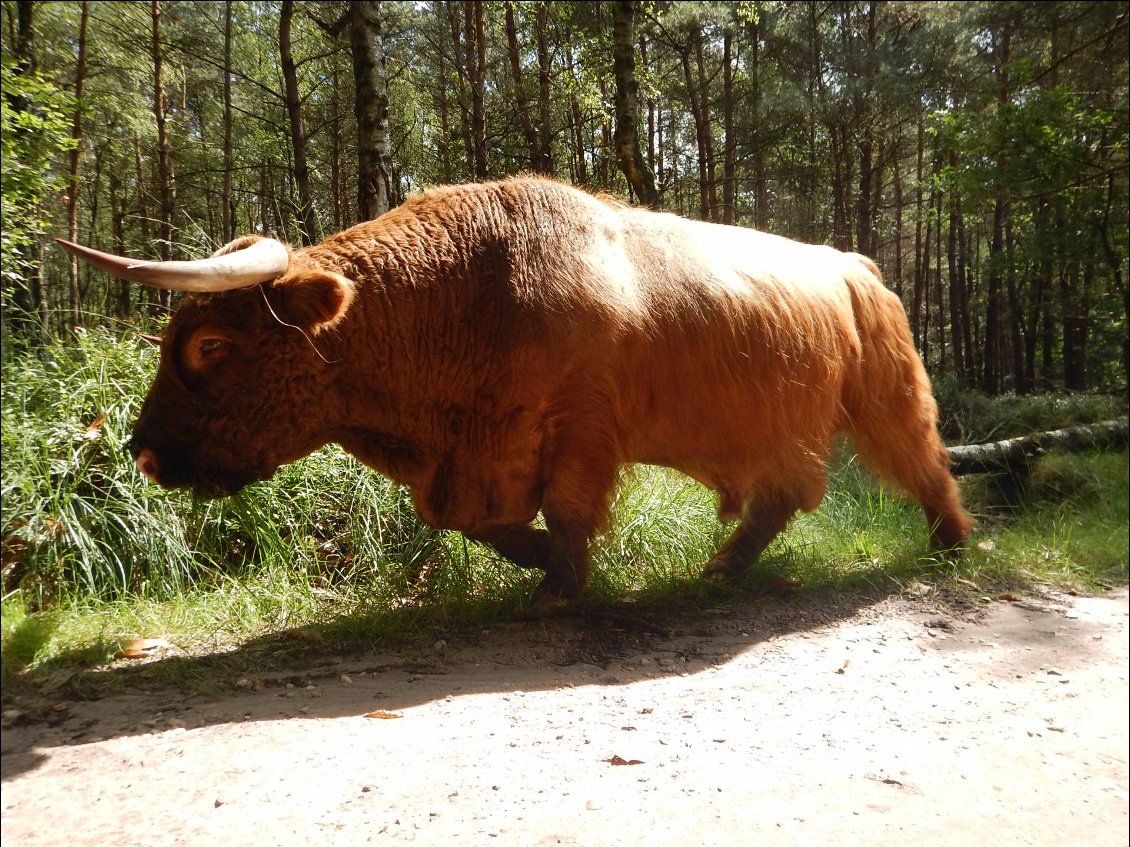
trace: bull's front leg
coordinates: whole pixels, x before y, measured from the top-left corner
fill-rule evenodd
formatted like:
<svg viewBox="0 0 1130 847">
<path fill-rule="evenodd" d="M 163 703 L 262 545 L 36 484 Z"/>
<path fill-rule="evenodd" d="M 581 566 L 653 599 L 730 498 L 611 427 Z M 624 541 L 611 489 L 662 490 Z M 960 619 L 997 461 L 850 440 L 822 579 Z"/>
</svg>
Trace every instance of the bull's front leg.
<svg viewBox="0 0 1130 847">
<path fill-rule="evenodd" d="M 589 570 L 587 547 L 592 528 L 581 524 L 546 519 L 551 529 L 545 530 L 522 524 L 495 525 L 478 528 L 466 535 L 473 540 L 486 544 L 519 567 L 545 570 L 545 576 L 534 593 L 534 602 L 540 603 L 574 599 L 580 594 L 586 583 Z"/>
<path fill-rule="evenodd" d="M 589 543 L 592 537 L 608 523 L 610 498 L 617 479 L 618 461 L 614 438 L 606 429 L 612 413 L 598 404 L 575 405 L 585 413 L 559 417 L 546 441 L 545 459 L 538 477 L 544 481 L 539 505 L 548 530 L 543 531 L 527 526 L 500 527 L 487 542 L 521 566 L 543 568 L 546 574 L 533 594 L 537 604 L 574 600 L 585 590 L 590 570 Z"/>
<path fill-rule="evenodd" d="M 530 569 L 545 569 L 551 546 L 549 532 L 524 524 L 497 524 L 479 528 L 466 534 L 471 539 L 488 545 L 519 567 Z"/>
<path fill-rule="evenodd" d="M 548 549 L 544 565 L 545 576 L 535 592 L 535 599 L 539 602 L 576 599 L 586 587 L 590 569 L 589 542 L 598 531 L 608 525 L 609 504 L 616 477 L 616 466 L 612 460 L 600 462 L 591 454 L 578 461 L 562 463 L 577 474 L 572 478 L 561 476 L 551 479 L 546 488 L 542 508 L 548 530 Z"/>
<path fill-rule="evenodd" d="M 549 528 L 547 556 L 544 563 L 545 575 L 534 594 L 535 602 L 542 603 L 573 600 L 579 596 L 586 586 L 590 568 L 588 543 L 595 530 L 594 524 L 584 521 L 557 518 L 547 514 L 546 519 Z"/>
</svg>

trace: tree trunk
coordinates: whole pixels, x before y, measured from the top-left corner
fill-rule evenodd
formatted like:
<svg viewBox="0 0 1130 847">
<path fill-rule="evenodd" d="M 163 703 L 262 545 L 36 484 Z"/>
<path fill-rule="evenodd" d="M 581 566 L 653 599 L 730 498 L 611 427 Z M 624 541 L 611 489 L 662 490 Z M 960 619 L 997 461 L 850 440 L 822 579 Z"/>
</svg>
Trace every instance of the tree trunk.
<svg viewBox="0 0 1130 847">
<path fill-rule="evenodd" d="M 733 104 L 732 32 L 728 25 L 723 36 L 723 97 L 722 104 L 724 129 L 723 178 L 723 196 L 721 221 L 725 224 L 733 224 L 735 219 L 736 181 L 736 141 L 734 125 Z"/>
<path fill-rule="evenodd" d="M 37 66 L 34 50 L 34 20 L 35 2 L 31 0 L 17 0 L 17 29 L 16 50 L 17 70 L 21 75 L 29 76 L 35 73 Z M 22 111 L 26 111 L 29 104 L 25 102 L 17 102 L 13 106 Z"/>
<path fill-rule="evenodd" d="M 754 224 L 757 229 L 765 230 L 769 227 L 768 190 L 765 165 L 765 144 L 760 137 L 761 91 L 760 43 L 760 16 L 755 16 L 747 26 L 750 50 L 747 72 L 749 76 L 750 94 L 747 108 L 750 112 L 752 129 L 750 144 L 754 193 Z"/>
<path fill-rule="evenodd" d="M 959 319 L 961 323 L 961 337 L 963 341 L 964 359 L 964 372 L 971 381 L 977 372 L 973 336 L 973 318 L 970 307 L 971 292 L 973 288 L 973 276 L 970 266 L 969 258 L 971 254 L 975 257 L 979 254 L 976 249 L 970 250 L 964 215 L 959 215 L 957 222 L 958 236 L 958 274 L 961 281 L 961 289 L 959 303 Z"/>
<path fill-rule="evenodd" d="M 74 145 L 69 155 L 69 180 L 67 190 L 67 197 L 69 220 L 69 240 L 78 242 L 79 218 L 79 181 L 82 138 L 83 90 L 87 67 L 87 36 L 89 17 L 89 0 L 82 0 L 78 40 L 78 50 L 75 77 L 75 109 L 72 125 L 72 138 Z M 82 323 L 82 308 L 79 281 L 79 265 L 77 256 L 71 255 L 69 273 L 70 315 L 72 326 L 79 327 Z"/>
<path fill-rule="evenodd" d="M 554 170 L 552 151 L 551 106 L 551 88 L 550 84 L 551 64 L 548 40 L 548 2 L 541 0 L 537 8 L 536 21 L 539 91 L 538 163 L 535 170 L 551 176 Z"/>
<path fill-rule="evenodd" d="M 646 127 L 647 139 L 647 164 L 655 177 L 657 191 L 661 196 L 663 192 L 662 182 L 663 176 L 657 165 L 657 143 L 656 139 L 657 127 L 657 111 L 655 98 L 649 96 L 646 100 L 647 110 L 647 123 Z M 645 76 L 648 72 L 648 55 L 646 38 L 641 34 L 638 39 L 640 60 Z"/>
<path fill-rule="evenodd" d="M 937 312 L 936 319 L 938 346 L 938 366 L 940 371 L 944 373 L 947 369 L 946 320 L 946 309 L 942 281 L 942 227 L 944 196 L 944 192 L 938 191 L 934 196 L 935 205 L 933 211 L 935 234 L 934 294 L 933 299 Z M 935 151 L 934 173 L 941 169 L 941 156 L 940 151 Z"/>
<path fill-rule="evenodd" d="M 343 163 L 344 155 L 343 132 L 344 119 L 342 105 L 343 97 L 341 83 L 341 75 L 339 63 L 335 60 L 332 65 L 331 76 L 331 110 L 329 130 L 330 138 L 330 189 L 334 231 L 338 232 L 346 227 L 345 219 L 346 191 L 343 185 L 345 168 Z"/>
<path fill-rule="evenodd" d="M 887 281 L 901 301 L 903 293 L 903 249 L 904 197 L 901 171 L 899 165 L 900 157 L 899 152 L 902 146 L 901 134 L 895 145 L 895 154 L 892 158 L 892 185 L 894 198 L 894 235 L 895 269 L 893 281 Z"/>
<path fill-rule="evenodd" d="M 597 153 L 595 162 L 597 169 L 599 184 L 604 190 L 611 190 L 611 162 L 615 154 L 613 137 L 612 117 L 605 117 L 600 126 L 601 139 L 599 145 L 595 141 L 594 137 L 592 147 Z M 595 3 L 596 23 L 596 29 L 600 32 L 606 32 L 604 12 L 607 4 L 603 1 Z M 602 103 L 607 103 L 609 99 L 606 74 L 600 74 L 599 79 L 600 98 Z"/>
<path fill-rule="evenodd" d="M 485 107 L 486 50 L 483 5 L 475 0 L 464 0 L 466 58 L 469 84 L 471 95 L 471 125 L 473 160 L 473 178 L 482 181 L 488 177 L 488 158 L 486 140 Z"/>
<path fill-rule="evenodd" d="M 440 137 L 437 141 L 437 152 L 442 180 L 445 184 L 452 182 L 454 178 L 451 157 L 451 146 L 452 132 L 450 116 L 450 106 L 448 80 L 443 64 L 442 56 L 437 56 L 436 61 L 439 69 L 437 98 L 438 104 Z"/>
<path fill-rule="evenodd" d="M 911 323 L 916 349 L 924 356 L 925 347 L 920 318 L 923 295 L 924 264 L 928 250 L 923 250 L 924 190 L 924 151 L 925 145 L 924 116 L 920 113 L 918 117 L 917 134 L 917 148 L 915 178 L 915 218 L 913 304 L 911 314 Z"/>
<path fill-rule="evenodd" d="M 521 67 L 520 51 L 517 34 L 513 0 L 507 0 L 504 4 L 504 16 L 509 62 L 515 93 L 515 111 L 526 142 L 528 152 L 530 169 L 535 172 L 539 171 L 540 159 L 539 142 L 535 128 L 529 114 L 529 107 Z"/>
<path fill-rule="evenodd" d="M 614 73 L 616 84 L 615 108 L 616 122 L 614 141 L 617 159 L 620 168 L 640 203 L 646 206 L 657 207 L 660 199 L 655 186 L 654 176 L 641 152 L 638 136 L 638 82 L 635 75 L 635 63 L 633 46 L 634 12 L 633 0 L 617 0 L 613 4 L 614 50 Z"/>
<path fill-rule="evenodd" d="M 140 135 L 135 133 L 134 139 L 136 199 L 137 205 L 137 216 L 142 229 L 142 236 L 147 250 L 153 239 L 152 226 L 152 219 L 149 206 L 149 190 L 143 166 L 143 157 L 141 147 Z"/>
<path fill-rule="evenodd" d="M 584 123 L 579 100 L 577 96 L 576 71 L 572 43 L 572 31 L 569 27 L 565 33 L 565 49 L 566 63 L 575 83 L 570 88 L 569 103 L 572 128 L 575 168 L 575 179 L 578 185 L 585 185 L 588 181 L 588 172 L 584 139 Z"/>
<path fill-rule="evenodd" d="M 690 25 L 688 42 L 679 51 L 689 103 L 696 128 L 696 145 L 698 160 L 700 204 L 700 219 L 718 221 L 718 208 L 715 178 L 715 162 L 709 104 L 709 94 L 706 81 L 702 26 L 696 22 Z"/>
<path fill-rule="evenodd" d="M 701 220 L 711 220 L 713 209 L 710 197 L 710 182 L 707 150 L 709 130 L 700 101 L 700 96 L 692 70 L 691 57 L 693 46 L 687 44 L 680 52 L 680 56 L 689 103 L 696 130 L 696 147 L 699 183 L 699 216 Z"/>
<path fill-rule="evenodd" d="M 704 49 L 703 44 L 704 40 L 701 28 L 697 27 L 694 42 L 696 66 L 699 88 L 699 105 L 702 113 L 703 140 L 705 145 L 707 184 L 707 196 L 709 208 L 709 219 L 713 222 L 718 222 L 720 217 L 717 193 L 716 160 L 711 119 L 709 86 L 706 74 Z"/>
<path fill-rule="evenodd" d="M 1082 280 L 1080 280 L 1080 262 L 1072 262 L 1066 272 L 1061 275 L 1061 295 L 1063 347 L 1064 388 L 1074 391 L 1086 390 L 1086 358 L 1087 328 L 1089 307 L 1087 293 L 1093 281 L 1094 265 L 1090 260 L 1082 264 Z"/>
<path fill-rule="evenodd" d="M 1029 391 L 1024 364 L 1024 344 L 1022 327 L 1023 312 L 1018 289 L 1012 224 L 1010 219 L 1006 224 L 1005 231 L 1007 266 L 1005 277 L 1009 311 L 1009 348 L 1011 367 L 1012 390 L 1019 394 L 1025 394 Z"/>
<path fill-rule="evenodd" d="M 161 260 L 166 261 L 172 260 L 175 234 L 174 221 L 176 198 L 175 177 L 172 150 L 168 135 L 167 116 L 167 104 L 164 82 L 163 63 L 164 59 L 160 25 L 162 9 L 160 0 L 151 0 L 151 50 L 153 66 L 153 108 L 157 129 L 157 166 L 161 212 Z M 151 307 L 157 311 L 170 309 L 171 303 L 171 292 L 163 290 L 152 293 Z"/>
<path fill-rule="evenodd" d="M 234 165 L 233 142 L 233 114 L 231 80 L 233 70 L 232 65 L 232 34 L 233 12 L 232 0 L 225 1 L 224 29 L 223 110 L 223 153 L 223 168 L 221 192 L 221 218 L 222 238 L 226 244 L 235 238 L 235 205 L 232 187 L 232 174 Z"/>
<path fill-rule="evenodd" d="M 835 117 L 827 122 L 834 166 L 833 171 L 833 245 L 837 250 L 852 251 L 852 234 L 849 219 L 849 210 L 848 193 L 850 180 L 847 171 L 847 131 Z"/>
<path fill-rule="evenodd" d="M 873 165 L 870 237 L 870 242 L 866 250 L 867 254 L 878 259 L 880 252 L 880 240 L 882 217 L 884 182 L 884 168 L 886 160 L 886 143 L 884 138 L 880 137 L 877 147 L 876 155 Z"/>
<path fill-rule="evenodd" d="M 471 107 L 468 89 L 469 67 L 471 62 L 469 44 L 465 42 L 462 20 L 465 10 L 460 0 L 449 0 L 444 4 L 451 38 L 456 73 L 461 135 L 463 142 L 466 172 L 469 176 L 475 172 L 475 153 L 471 127 Z"/>
<path fill-rule="evenodd" d="M 263 233 L 268 234 L 275 232 L 275 227 L 271 201 L 273 190 L 270 178 L 268 161 L 264 158 L 260 161 L 259 174 L 259 227 Z"/>
<path fill-rule="evenodd" d="M 1041 328 L 1046 310 L 1046 301 L 1051 289 L 1052 266 L 1050 254 L 1046 249 L 1033 262 L 1035 269 L 1033 283 L 1033 290 L 1028 309 L 1025 357 L 1026 380 L 1036 391 L 1045 389 L 1049 375 L 1042 369 L 1037 373 L 1037 353 L 1040 346 Z M 1048 244 L 1053 228 L 1050 202 L 1044 198 L 1038 205 L 1034 220 L 1034 235 L 1038 243 Z"/>
<path fill-rule="evenodd" d="M 949 286 L 950 330 L 951 345 L 954 358 L 954 372 L 961 387 L 967 387 L 967 374 L 964 368 L 965 360 L 962 330 L 962 311 L 965 305 L 963 274 L 958 254 L 958 238 L 961 213 L 961 194 L 955 190 L 949 196 L 949 213 L 947 251 Z M 956 149 L 951 148 L 948 153 L 949 167 L 956 171 L 958 164 L 958 155 Z"/>
<path fill-rule="evenodd" d="M 951 447 L 947 449 L 952 463 L 952 473 L 956 476 L 974 473 L 1008 472 L 1026 474 L 1030 463 L 1038 456 L 1047 451 L 1078 453 L 1096 449 L 1115 450 L 1125 449 L 1130 438 L 1130 427 L 1126 416 L 1093 424 L 1082 425 L 989 443 Z"/>
<path fill-rule="evenodd" d="M 866 19 L 865 55 L 862 64 L 863 90 L 856 98 L 855 109 L 857 122 L 859 161 L 859 189 L 856 212 L 856 244 L 858 250 L 866 252 L 871 250 L 874 207 L 873 202 L 873 181 L 875 177 L 874 151 L 875 95 L 874 84 L 878 70 L 875 58 L 877 33 L 876 3 L 872 0 L 867 6 Z M 850 21 L 845 19 L 845 25 L 850 27 Z"/>
<path fill-rule="evenodd" d="M 985 358 L 981 383 L 981 390 L 991 395 L 999 392 L 999 380 L 1001 287 L 1004 258 L 1004 232 L 1006 205 L 1004 197 L 998 194 L 994 204 L 989 260 L 990 264 L 986 306 L 984 352 Z"/>
<path fill-rule="evenodd" d="M 1108 178 L 1107 191 L 1102 216 L 1096 225 L 1105 260 L 1111 272 L 1116 292 L 1120 295 L 1123 309 L 1121 335 L 1124 374 L 1130 373 L 1130 291 L 1124 280 L 1122 271 L 1123 261 L 1115 248 L 1111 232 L 1111 218 L 1115 195 L 1115 177 L 1112 173 Z"/>
<path fill-rule="evenodd" d="M 86 180 L 89 185 L 88 226 L 89 240 L 97 240 L 97 234 L 96 224 L 99 219 L 99 199 L 102 194 L 102 176 L 104 164 L 112 158 L 109 145 L 99 145 L 95 152 L 92 173 Z M 88 265 L 79 277 L 79 303 L 86 303 L 92 278 L 91 269 Z"/>
<path fill-rule="evenodd" d="M 357 126 L 358 168 L 358 208 L 360 220 L 372 220 L 391 208 L 390 174 L 391 168 L 388 95 L 379 0 L 357 0 L 349 5 L 349 31 L 355 83 L 355 114 Z"/>
<path fill-rule="evenodd" d="M 807 64 L 807 163 L 805 184 L 806 206 L 806 240 L 813 242 L 818 241 L 817 218 L 817 188 L 820 181 L 820 167 L 817 142 L 817 128 L 820 103 L 823 86 L 823 74 L 819 20 L 816 3 L 809 3 L 808 8 L 808 32 L 809 38 Z"/>
<path fill-rule="evenodd" d="M 1008 159 L 1003 140 L 996 152 L 996 183 L 990 248 L 984 348 L 985 358 L 981 387 L 986 393 L 996 394 L 1000 389 L 1001 349 L 1000 345 L 1002 276 L 1005 262 L 1004 247 L 1004 231 L 1006 220 L 1012 213 L 1006 180 Z M 1009 104 L 1010 94 L 1009 66 L 1011 47 L 1011 30 L 1007 24 L 1003 32 L 993 34 L 995 67 L 998 90 L 998 107 L 1003 110 Z"/>
<path fill-rule="evenodd" d="M 121 193 L 121 180 L 111 164 L 109 175 L 109 186 L 111 213 L 111 232 L 113 243 L 112 251 L 118 255 L 127 255 L 124 231 L 124 223 L 128 210 L 126 199 Z M 132 284 L 126 280 L 117 280 L 116 302 L 113 313 L 123 320 L 130 318 Z"/>
<path fill-rule="evenodd" d="M 296 215 L 299 224 L 301 244 L 306 245 L 314 243 L 318 235 L 310 186 L 310 171 L 307 161 L 307 140 L 302 105 L 297 76 L 297 67 L 292 54 L 292 20 L 294 12 L 294 0 L 284 0 L 280 15 L 279 38 L 280 63 L 283 71 L 285 104 L 288 117 L 291 143 L 294 160 L 293 174 L 298 196 Z M 363 5 L 357 2 L 354 6 Z"/>
<path fill-rule="evenodd" d="M 13 284 L 11 296 L 13 308 L 7 318 L 14 333 L 26 339 L 34 339 L 38 330 L 41 340 L 46 340 L 46 327 L 42 320 L 41 305 L 42 288 L 31 274 L 34 263 L 25 254 L 21 259 L 19 272 L 13 274 Z M 17 19 L 16 52 L 16 73 L 22 76 L 30 76 L 35 73 L 36 63 L 34 52 L 34 22 L 35 4 L 30 0 L 20 0 L 16 3 Z M 29 111 L 30 105 L 23 96 L 10 96 L 4 106 L 17 113 Z"/>
</svg>

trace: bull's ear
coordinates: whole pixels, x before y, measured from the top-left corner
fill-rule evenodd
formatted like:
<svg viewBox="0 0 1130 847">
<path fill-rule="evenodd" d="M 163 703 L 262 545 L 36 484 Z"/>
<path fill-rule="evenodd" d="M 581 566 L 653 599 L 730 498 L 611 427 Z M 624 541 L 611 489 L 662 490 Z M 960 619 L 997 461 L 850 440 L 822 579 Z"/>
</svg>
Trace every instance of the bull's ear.
<svg viewBox="0 0 1130 847">
<path fill-rule="evenodd" d="M 335 273 L 319 270 L 306 270 L 297 275 L 284 278 L 273 286 L 271 301 L 277 304 L 278 316 L 286 322 L 300 327 L 314 335 L 337 324 L 345 315 L 354 297 L 355 285 L 352 280 Z"/>
</svg>

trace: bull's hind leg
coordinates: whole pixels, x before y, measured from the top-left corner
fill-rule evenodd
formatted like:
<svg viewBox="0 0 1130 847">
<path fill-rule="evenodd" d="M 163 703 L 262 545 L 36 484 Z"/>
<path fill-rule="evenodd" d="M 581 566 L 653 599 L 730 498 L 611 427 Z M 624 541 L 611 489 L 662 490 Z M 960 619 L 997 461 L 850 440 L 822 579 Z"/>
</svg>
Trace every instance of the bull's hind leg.
<svg viewBox="0 0 1130 847">
<path fill-rule="evenodd" d="M 736 576 L 756 562 L 764 550 L 785 527 L 798 511 L 809 511 L 818 505 L 823 496 L 826 480 L 822 473 L 807 485 L 792 490 L 777 488 L 756 491 L 747 501 L 738 527 L 704 568 L 704 575 L 709 579 L 720 581 Z"/>
<path fill-rule="evenodd" d="M 738 575 L 756 562 L 762 552 L 786 526 L 798 509 L 796 501 L 786 496 L 774 494 L 769 496 L 757 498 L 757 502 L 749 504 L 742 516 L 738 527 L 704 567 L 704 575 L 709 579 L 722 581 Z"/>
</svg>

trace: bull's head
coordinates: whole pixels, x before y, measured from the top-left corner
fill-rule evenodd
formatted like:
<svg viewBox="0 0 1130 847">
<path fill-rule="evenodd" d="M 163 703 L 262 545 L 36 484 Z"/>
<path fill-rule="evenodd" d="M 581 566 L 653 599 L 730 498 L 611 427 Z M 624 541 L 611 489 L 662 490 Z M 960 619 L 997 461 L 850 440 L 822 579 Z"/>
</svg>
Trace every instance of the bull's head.
<svg viewBox="0 0 1130 847">
<path fill-rule="evenodd" d="M 342 319 L 353 297 L 354 283 L 337 273 L 321 268 L 277 240 L 249 236 L 231 243 L 206 260 L 143 263 L 60 240 L 59 244 L 78 257 L 117 276 L 157 288 L 194 292 L 179 305 L 161 341 L 161 360 L 156 378 L 148 393 L 128 446 L 141 473 L 164 487 L 189 488 L 203 497 L 232 494 L 250 482 L 268 478 L 281 464 L 298 459 L 332 439 L 334 369 L 312 339 Z"/>
</svg>

